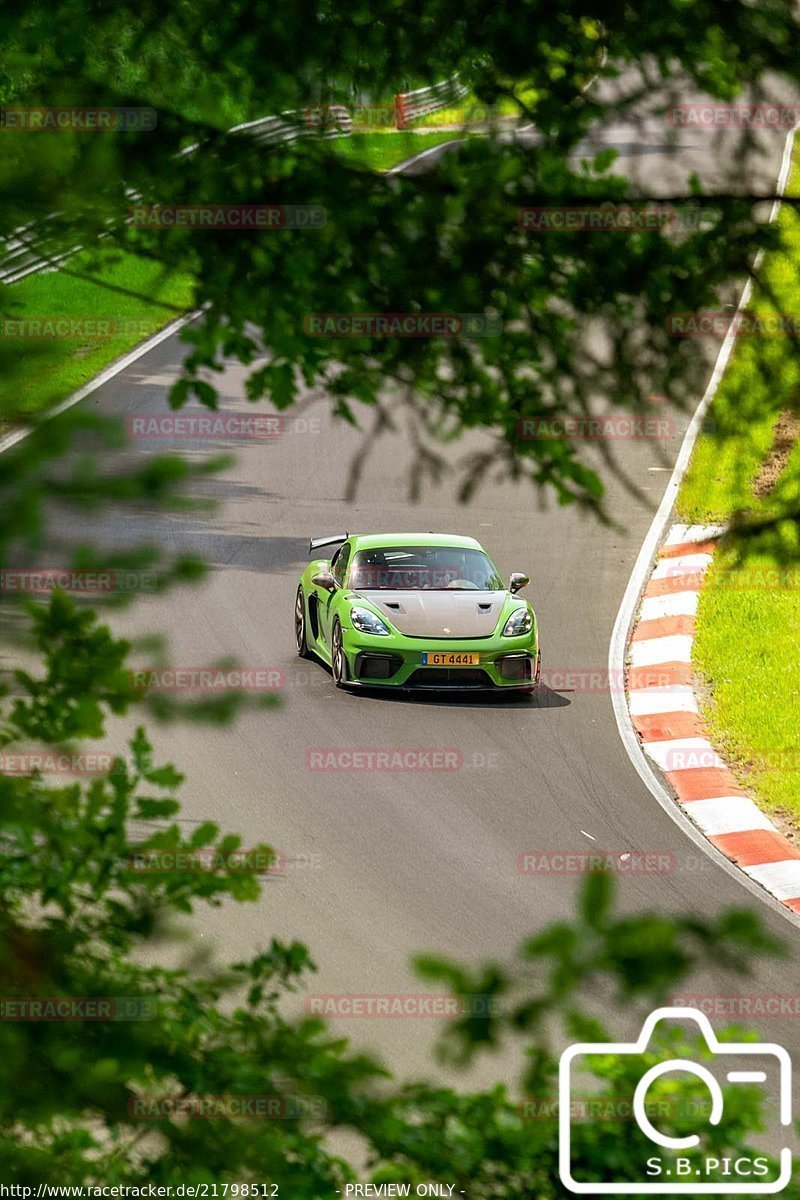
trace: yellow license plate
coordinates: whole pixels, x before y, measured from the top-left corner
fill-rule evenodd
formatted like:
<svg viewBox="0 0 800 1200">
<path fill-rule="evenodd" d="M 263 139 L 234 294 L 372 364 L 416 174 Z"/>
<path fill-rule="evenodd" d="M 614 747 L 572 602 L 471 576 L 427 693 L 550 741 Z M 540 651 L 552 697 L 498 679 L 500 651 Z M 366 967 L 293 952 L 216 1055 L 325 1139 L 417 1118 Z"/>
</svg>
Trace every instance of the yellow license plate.
<svg viewBox="0 0 800 1200">
<path fill-rule="evenodd" d="M 450 652 L 422 652 L 422 665 L 451 667 L 470 666 L 479 665 L 480 655 L 476 653 Z"/>
</svg>

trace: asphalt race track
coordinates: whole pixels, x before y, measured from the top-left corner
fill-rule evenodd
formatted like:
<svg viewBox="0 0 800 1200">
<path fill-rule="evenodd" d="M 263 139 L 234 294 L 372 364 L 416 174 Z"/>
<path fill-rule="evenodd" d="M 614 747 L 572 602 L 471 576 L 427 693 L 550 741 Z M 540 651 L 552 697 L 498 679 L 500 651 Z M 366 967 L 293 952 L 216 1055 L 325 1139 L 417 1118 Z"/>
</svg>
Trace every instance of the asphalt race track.
<svg viewBox="0 0 800 1200">
<path fill-rule="evenodd" d="M 326 399 L 319 395 L 275 442 L 203 449 L 235 449 L 237 463 L 201 490 L 219 502 L 217 513 L 167 514 L 111 511 L 85 524 L 79 535 L 108 546 L 148 540 L 205 557 L 213 569 L 202 585 L 143 600 L 114 622 L 127 635 L 157 629 L 168 637 L 172 665 L 200 666 L 230 654 L 246 667 L 280 667 L 285 673 L 284 705 L 278 713 L 248 713 L 226 730 L 181 724 L 155 730 L 158 752 L 189 773 L 182 799 L 187 820 L 215 819 L 244 836 L 245 846 L 266 839 L 286 853 L 287 867 L 257 905 L 228 906 L 195 921 L 207 953 L 239 958 L 267 946 L 272 936 L 308 942 L 320 967 L 313 992 L 356 994 L 425 992 L 408 967 L 412 953 L 433 949 L 467 960 L 510 957 L 522 937 L 549 920 L 570 915 L 579 878 L 575 874 L 522 875 L 517 856 L 527 851 L 657 853 L 669 868 L 622 878 L 620 896 L 625 909 L 713 913 L 729 905 L 759 905 L 752 893 L 697 847 L 643 787 L 618 736 L 607 686 L 545 688 L 537 700 L 387 697 L 337 693 L 323 665 L 297 660 L 292 639 L 293 600 L 309 537 L 342 531 L 434 530 L 476 535 L 507 578 L 514 569 L 531 574 L 530 596 L 539 615 L 545 671 L 593 672 L 605 679 L 609 639 L 626 583 L 688 423 L 688 414 L 676 414 L 674 437 L 663 443 L 627 441 L 614 447 L 653 507 L 633 502 L 619 482 L 608 480 L 608 509 L 626 527 L 621 534 L 569 509 L 545 506 L 527 488 L 503 482 L 483 489 L 467 506 L 458 505 L 452 480 L 427 489 L 417 505 L 408 500 L 409 439 L 402 428 L 379 439 L 365 464 L 355 502 L 344 500 L 349 466 L 360 445 L 360 434 L 329 417 Z M 640 125 L 617 122 L 596 139 L 621 151 L 618 165 L 641 184 L 666 195 L 695 169 L 712 185 L 727 175 L 770 191 L 778 174 L 785 132 L 765 134 L 747 164 L 736 164 L 725 136 L 680 131 L 671 150 L 663 118 Z M 167 389 L 179 372 L 184 349 L 173 336 L 95 392 L 85 405 L 121 417 L 164 412 Z M 460 768 L 445 772 L 313 771 L 306 762 L 314 748 L 448 748 L 460 754 Z M 410 1075 L 426 1070 L 437 1020 L 339 1019 L 334 1028 L 378 1049 Z M 790 994 L 798 980 L 794 964 L 762 961 L 745 985 L 706 974 L 695 982 L 699 993 Z M 223 406 L 244 408 L 244 369 L 233 365 L 220 382 Z M 800 1052 L 800 1022 L 775 1018 L 761 1032 Z M 173 449 L 197 454 L 197 445 L 177 440 L 131 444 L 118 458 Z M 792 923 L 765 903 L 760 906 L 769 928 L 799 945 Z M 478 435 L 449 449 L 456 460 L 482 441 Z M 431 170 L 442 149 L 409 170 Z M 614 1031 L 632 1033 L 632 1015 Z"/>
</svg>

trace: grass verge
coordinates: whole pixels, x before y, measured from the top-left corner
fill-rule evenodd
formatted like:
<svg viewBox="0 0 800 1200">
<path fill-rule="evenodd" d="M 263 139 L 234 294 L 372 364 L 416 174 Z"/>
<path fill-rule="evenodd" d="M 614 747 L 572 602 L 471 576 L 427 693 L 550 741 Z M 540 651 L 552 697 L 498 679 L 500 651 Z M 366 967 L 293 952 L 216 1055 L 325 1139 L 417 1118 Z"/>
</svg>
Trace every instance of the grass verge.
<svg viewBox="0 0 800 1200">
<path fill-rule="evenodd" d="M 707 693 L 702 710 L 713 742 L 762 807 L 800 831 L 800 594 L 800 534 L 796 521 L 783 516 L 800 505 L 800 444 L 785 448 L 779 473 L 764 484 L 763 464 L 774 459 L 775 430 L 782 413 L 800 412 L 800 357 L 795 339 L 778 336 L 741 338 L 714 399 L 678 498 L 677 518 L 689 522 L 743 522 L 762 531 L 727 534 L 714 557 L 700 597 L 693 660 Z M 767 256 L 749 311 L 761 314 L 800 314 L 800 216 L 785 205 L 778 217 L 782 249 Z M 788 190 L 795 196 L 800 188 L 797 153 Z"/>
<path fill-rule="evenodd" d="M 158 262 L 115 251 L 104 256 L 101 250 L 74 254 L 57 270 L 39 272 L 5 287 L 0 342 L 0 433 L 48 409 L 92 379 L 96 374 L 194 305 L 194 281 L 189 274 L 166 269 Z M 452 139 L 453 133 L 393 132 L 360 134 L 334 141 L 335 151 L 372 170 L 386 170 L 424 149 Z M 56 331 L 55 318 L 69 320 L 65 335 Z"/>
<path fill-rule="evenodd" d="M 424 130 L 402 131 L 388 130 L 368 133 L 355 133 L 348 137 L 335 139 L 332 143 L 338 153 L 359 164 L 376 171 L 388 170 L 424 150 L 467 134 L 461 134 L 457 131 L 444 131 L 428 132 Z"/>
<path fill-rule="evenodd" d="M 3 316 L 5 321 L 0 349 L 0 426 L 15 423 L 44 411 L 80 387 L 109 364 L 192 306 L 195 285 L 188 274 L 170 271 L 157 262 L 117 252 L 102 259 L 102 252 L 81 252 L 68 259 L 59 270 L 39 272 L 4 288 Z"/>
</svg>

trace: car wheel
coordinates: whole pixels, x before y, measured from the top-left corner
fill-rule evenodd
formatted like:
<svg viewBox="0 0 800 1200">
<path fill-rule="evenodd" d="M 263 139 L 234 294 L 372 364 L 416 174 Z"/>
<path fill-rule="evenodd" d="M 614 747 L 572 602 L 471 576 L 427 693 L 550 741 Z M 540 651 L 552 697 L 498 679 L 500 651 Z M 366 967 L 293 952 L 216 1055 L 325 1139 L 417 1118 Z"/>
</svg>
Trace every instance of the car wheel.
<svg viewBox="0 0 800 1200">
<path fill-rule="evenodd" d="M 338 688 L 344 688 L 348 680 L 348 672 L 346 656 L 344 651 L 341 627 L 338 618 L 334 622 L 332 633 L 331 661 L 333 678 Z"/>
<path fill-rule="evenodd" d="M 308 648 L 306 638 L 306 612 L 304 596 L 301 588 L 298 588 L 295 607 L 294 618 L 294 626 L 296 647 L 299 657 L 304 658 L 311 658 L 311 653 Z"/>
</svg>

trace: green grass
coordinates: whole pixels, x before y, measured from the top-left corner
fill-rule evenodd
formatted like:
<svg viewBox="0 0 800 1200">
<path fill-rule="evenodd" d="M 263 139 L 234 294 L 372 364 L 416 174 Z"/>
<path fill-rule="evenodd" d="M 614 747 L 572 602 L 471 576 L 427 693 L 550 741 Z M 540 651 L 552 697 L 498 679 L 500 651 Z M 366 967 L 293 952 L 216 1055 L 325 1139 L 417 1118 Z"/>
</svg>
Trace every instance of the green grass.
<svg viewBox="0 0 800 1200">
<path fill-rule="evenodd" d="M 387 130 L 364 134 L 355 133 L 349 137 L 336 139 L 331 143 L 337 153 L 375 171 L 387 170 L 428 148 L 451 140 L 459 135 L 451 131 L 445 132 L 405 131 Z"/>
<path fill-rule="evenodd" d="M 796 523 L 779 516 L 800 503 L 800 447 L 796 444 L 771 495 L 757 498 L 752 483 L 772 444 L 774 423 L 781 410 L 797 405 L 800 392 L 800 366 L 797 346 L 787 337 L 741 338 L 711 406 L 706 428 L 698 442 L 678 499 L 678 518 L 690 522 L 729 521 L 733 514 L 747 512 L 746 521 L 775 517 L 776 525 L 753 536 L 727 535 L 715 555 L 700 597 L 693 663 L 707 690 L 702 709 L 712 741 L 763 809 L 783 817 L 800 830 L 800 588 L 800 534 Z M 800 314 L 800 218 L 786 206 L 779 215 L 782 249 L 767 256 L 762 273 L 767 286 L 759 288 L 750 307 L 752 311 Z M 797 194 L 798 172 L 794 165 L 790 191 Z"/>
<path fill-rule="evenodd" d="M 129 328 L 100 335 L 84 326 L 76 337 L 51 337 L 9 336 L 7 324 L 0 330 L 0 432 L 48 409 L 92 379 L 101 370 L 194 305 L 194 282 L 189 274 L 166 269 L 157 262 L 116 251 L 103 254 L 102 249 L 73 255 L 58 270 L 39 272 L 3 289 L 3 319 L 25 320 L 64 317 L 86 322 L 93 319 L 127 323 Z M 426 148 L 451 139 L 453 134 L 391 131 L 341 138 L 332 143 L 337 152 L 375 171 L 386 170 Z"/>
<path fill-rule="evenodd" d="M 778 413 L 800 394 L 800 357 L 795 339 L 747 337 L 738 340 L 733 357 L 717 392 L 679 494 L 678 509 L 681 518 L 690 521 L 725 521 L 736 511 L 756 504 L 752 489 L 753 480 L 772 442 L 773 426 Z M 800 218 L 794 210 L 784 206 L 778 218 L 783 250 L 767 256 L 763 265 L 763 283 L 755 293 L 748 310 L 760 313 L 800 314 Z M 792 195 L 800 190 L 800 174 L 794 165 L 790 185 Z"/>
<path fill-rule="evenodd" d="M 3 289 L 3 317 L 17 320 L 68 317 L 85 322 L 94 319 L 128 323 L 131 327 L 107 336 L 82 327 L 77 337 L 62 338 L 0 336 L 0 425 L 17 422 L 45 410 L 80 387 L 110 363 L 193 305 L 193 280 L 186 274 L 167 270 L 159 263 L 116 252 L 98 261 L 98 251 L 77 254 L 66 261 L 61 269 L 34 274 Z"/>
<path fill-rule="evenodd" d="M 776 546 L 772 538 L 760 537 L 742 547 L 721 547 L 716 553 L 700 597 L 697 634 L 693 649 L 694 664 L 709 688 L 710 699 L 702 707 L 712 740 L 743 784 L 753 789 L 758 803 L 769 812 L 785 814 L 797 829 L 800 824 L 800 569 L 788 567 L 782 586 L 769 587 L 769 572 L 776 568 Z M 797 529 L 786 524 L 781 531 L 782 550 L 790 560 L 800 564 L 800 542 Z"/>
</svg>

